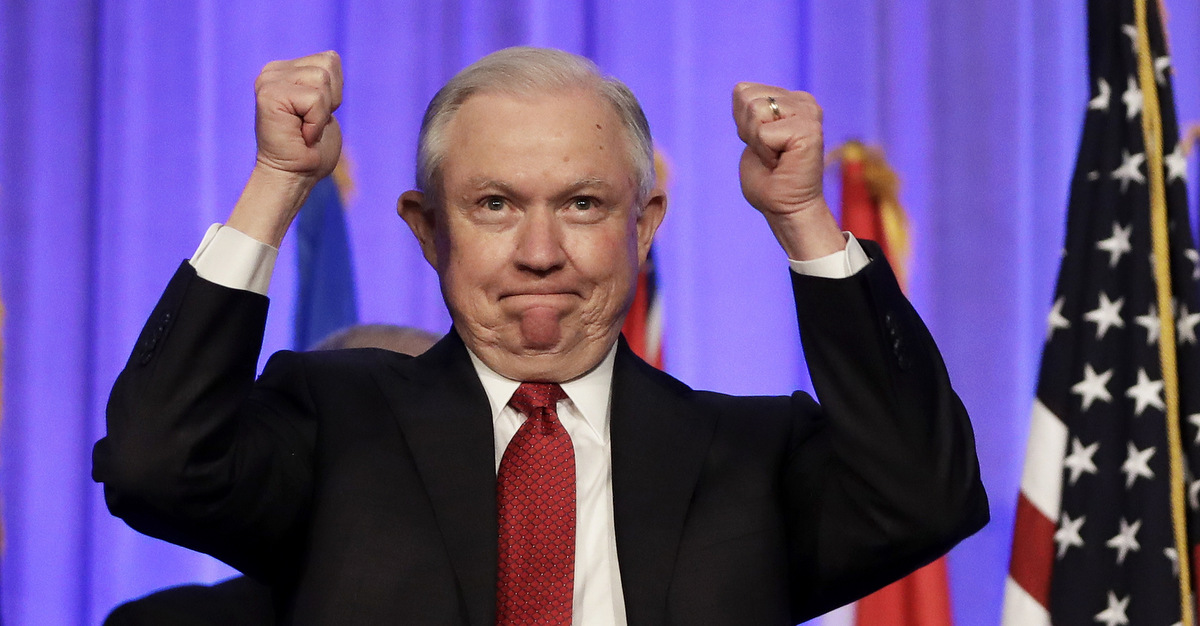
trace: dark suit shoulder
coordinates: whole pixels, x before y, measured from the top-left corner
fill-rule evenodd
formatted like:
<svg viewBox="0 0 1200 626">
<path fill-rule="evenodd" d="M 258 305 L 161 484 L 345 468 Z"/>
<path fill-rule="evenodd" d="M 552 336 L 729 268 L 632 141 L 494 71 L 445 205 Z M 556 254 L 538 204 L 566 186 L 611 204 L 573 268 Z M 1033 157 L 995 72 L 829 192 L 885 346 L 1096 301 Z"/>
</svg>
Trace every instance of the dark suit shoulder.
<svg viewBox="0 0 1200 626">
<path fill-rule="evenodd" d="M 331 374 L 344 375 L 365 375 L 383 370 L 391 371 L 406 378 L 413 372 L 415 357 L 380 348 L 349 348 L 341 349 L 294 353 L 301 358 L 307 375 L 320 376 Z"/>
<path fill-rule="evenodd" d="M 267 586 L 245 576 L 238 576 L 210 586 L 194 584 L 166 588 L 120 605 L 105 618 L 104 626 L 155 626 L 165 624 L 180 626 L 263 626 L 275 623 L 271 592 Z"/>
</svg>

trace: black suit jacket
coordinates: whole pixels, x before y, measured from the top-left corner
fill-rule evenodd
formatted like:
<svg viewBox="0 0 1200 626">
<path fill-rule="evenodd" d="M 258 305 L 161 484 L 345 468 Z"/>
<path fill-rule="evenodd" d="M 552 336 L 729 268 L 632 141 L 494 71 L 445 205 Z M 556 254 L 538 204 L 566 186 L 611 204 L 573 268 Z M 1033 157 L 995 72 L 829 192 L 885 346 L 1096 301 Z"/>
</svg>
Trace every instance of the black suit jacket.
<svg viewBox="0 0 1200 626">
<path fill-rule="evenodd" d="M 103 626 L 262 626 L 274 623 L 274 609 L 269 588 L 246 576 L 237 576 L 212 585 L 181 585 L 160 590 L 138 599 L 129 601 L 115 608 L 104 620 Z"/>
<path fill-rule="evenodd" d="M 285 621 L 296 623 L 375 623 L 492 625 L 497 557 L 494 453 L 489 404 L 460 339 L 453 332 L 419 358 L 372 350 L 274 354 L 257 383 L 253 375 L 266 315 L 266 298 L 204 282 L 185 262 L 159 302 L 109 400 L 108 435 L 95 446 L 94 477 L 104 483 L 109 509 L 142 532 L 211 554 L 274 585 Z M 804 349 L 822 406 L 802 392 L 782 397 L 737 397 L 693 390 L 635 357 L 622 340 L 614 366 L 611 429 L 615 533 L 629 624 L 794 624 L 865 594 L 938 556 L 984 524 L 988 516 L 969 421 L 948 379 L 936 347 L 884 263 L 876 261 L 848 280 L 793 276 Z"/>
</svg>

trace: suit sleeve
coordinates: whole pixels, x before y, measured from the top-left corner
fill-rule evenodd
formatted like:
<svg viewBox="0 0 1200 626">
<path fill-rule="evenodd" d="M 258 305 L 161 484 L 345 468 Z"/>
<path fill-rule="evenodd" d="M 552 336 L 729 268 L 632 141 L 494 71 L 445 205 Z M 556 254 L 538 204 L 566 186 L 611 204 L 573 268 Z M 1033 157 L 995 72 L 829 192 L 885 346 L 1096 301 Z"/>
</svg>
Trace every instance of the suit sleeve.
<svg viewBox="0 0 1200 626">
<path fill-rule="evenodd" d="M 944 363 L 930 334 L 901 291 L 878 246 L 863 241 L 872 262 L 856 275 L 842 280 L 793 275 L 802 342 L 821 410 L 819 419 L 796 429 L 784 479 L 787 515 L 793 531 L 789 535 L 795 618 L 807 619 L 865 595 L 931 561 L 986 524 L 990 514 L 980 476 L 971 426 L 965 408 L 952 388 Z"/>
<path fill-rule="evenodd" d="M 267 299 L 259 294 L 222 287 L 199 278 L 186 262 L 174 276 L 141 333 L 136 346 L 114 386 L 107 408 L 107 433 L 93 450 L 93 478 L 103 484 L 109 511 L 143 533 L 213 555 L 246 572 L 271 579 L 292 567 L 309 496 L 315 427 L 299 354 L 281 353 L 271 359 L 258 386 L 254 379 L 267 311 Z"/>
</svg>

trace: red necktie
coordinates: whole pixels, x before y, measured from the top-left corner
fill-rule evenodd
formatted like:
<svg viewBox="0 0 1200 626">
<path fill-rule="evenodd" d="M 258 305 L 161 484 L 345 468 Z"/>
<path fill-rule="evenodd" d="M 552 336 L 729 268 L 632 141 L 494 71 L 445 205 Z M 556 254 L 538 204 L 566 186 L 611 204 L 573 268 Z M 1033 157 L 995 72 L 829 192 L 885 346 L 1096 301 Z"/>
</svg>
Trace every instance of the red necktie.
<svg viewBox="0 0 1200 626">
<path fill-rule="evenodd" d="M 497 591 L 497 626 L 552 625 L 571 626 L 572 613 L 576 516 L 576 480 L 574 452 L 570 437 L 558 419 L 556 404 L 567 397 L 559 385 L 547 383 L 522 383 L 508 404 L 527 417 L 507 447 L 498 470 L 497 493 L 499 532 L 499 553 Z"/>
</svg>

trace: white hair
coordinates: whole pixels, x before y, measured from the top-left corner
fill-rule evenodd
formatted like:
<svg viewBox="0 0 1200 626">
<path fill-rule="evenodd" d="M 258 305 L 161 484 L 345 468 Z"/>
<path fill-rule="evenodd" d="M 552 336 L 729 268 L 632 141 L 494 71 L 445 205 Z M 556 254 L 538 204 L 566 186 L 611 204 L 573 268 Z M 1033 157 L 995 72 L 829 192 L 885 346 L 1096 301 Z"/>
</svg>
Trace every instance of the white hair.
<svg viewBox="0 0 1200 626">
<path fill-rule="evenodd" d="M 488 55 L 458 73 L 438 91 L 426 109 L 418 138 L 416 173 L 417 188 L 430 200 L 426 206 L 440 205 L 441 185 L 441 167 L 446 154 L 444 130 L 458 109 L 472 96 L 484 92 L 497 92 L 518 96 L 526 96 L 582 88 L 591 89 L 614 108 L 626 133 L 630 161 L 635 171 L 637 186 L 637 210 L 648 199 L 655 182 L 653 146 L 648 123 L 642 108 L 630 89 L 618 79 L 603 76 L 596 65 L 586 58 L 559 50 L 529 47 L 511 47 Z"/>
</svg>

